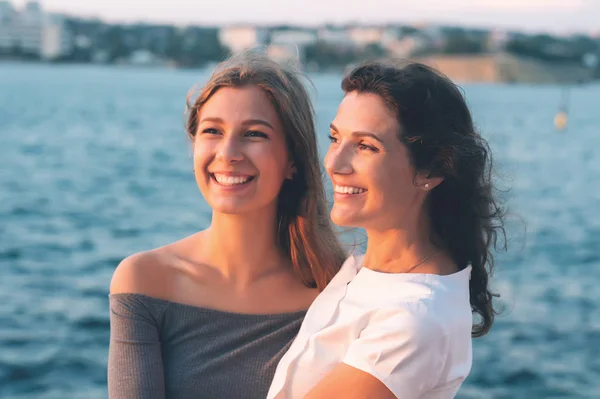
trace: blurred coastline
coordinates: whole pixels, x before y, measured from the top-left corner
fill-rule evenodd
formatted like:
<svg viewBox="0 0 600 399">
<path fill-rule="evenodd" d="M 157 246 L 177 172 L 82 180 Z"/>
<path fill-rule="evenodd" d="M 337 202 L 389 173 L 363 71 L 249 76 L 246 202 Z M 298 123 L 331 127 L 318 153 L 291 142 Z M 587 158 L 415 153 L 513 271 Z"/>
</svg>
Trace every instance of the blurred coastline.
<svg viewBox="0 0 600 399">
<path fill-rule="evenodd" d="M 265 47 L 271 57 L 283 62 L 299 62 L 308 72 L 341 71 L 348 65 L 370 58 L 388 57 L 417 59 L 436 67 L 453 79 L 462 82 L 555 83 L 581 83 L 600 79 L 600 36 L 592 34 L 555 35 L 543 34 L 527 34 L 522 32 L 490 28 L 472 28 L 432 24 L 342 25 L 329 24 L 313 27 L 285 25 L 260 26 L 251 24 L 219 26 L 179 26 L 142 23 L 130 24 L 111 24 L 98 19 L 85 19 L 74 16 L 45 12 L 39 1 L 28 1 L 23 8 L 17 8 L 10 1 L 0 0 L 0 60 L 23 60 L 51 63 L 82 63 L 127 65 L 151 67 L 190 68 L 205 67 L 226 58 L 230 53 L 251 48 Z"/>
</svg>

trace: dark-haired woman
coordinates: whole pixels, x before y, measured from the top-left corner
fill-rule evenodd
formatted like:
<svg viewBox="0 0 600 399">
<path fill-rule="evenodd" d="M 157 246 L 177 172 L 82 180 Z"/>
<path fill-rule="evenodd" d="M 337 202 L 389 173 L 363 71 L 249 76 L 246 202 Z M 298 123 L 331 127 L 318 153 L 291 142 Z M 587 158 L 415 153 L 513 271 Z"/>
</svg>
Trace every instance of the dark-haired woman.
<svg viewBox="0 0 600 399">
<path fill-rule="evenodd" d="M 365 255 L 350 257 L 336 276 L 310 307 L 295 341 L 278 366 L 267 398 L 356 398 L 445 399 L 454 397 L 471 369 L 472 355 L 471 338 L 483 335 L 491 328 L 495 313 L 487 281 L 493 266 L 491 249 L 498 231 L 502 231 L 502 210 L 494 199 L 490 176 L 490 156 L 487 144 L 474 128 L 470 112 L 460 91 L 450 80 L 429 67 L 416 63 L 398 65 L 382 62 L 372 62 L 356 68 L 343 79 L 342 86 L 345 96 L 331 125 L 331 144 L 324 163 L 334 186 L 334 204 L 330 216 L 337 225 L 363 228 L 369 237 Z"/>
</svg>

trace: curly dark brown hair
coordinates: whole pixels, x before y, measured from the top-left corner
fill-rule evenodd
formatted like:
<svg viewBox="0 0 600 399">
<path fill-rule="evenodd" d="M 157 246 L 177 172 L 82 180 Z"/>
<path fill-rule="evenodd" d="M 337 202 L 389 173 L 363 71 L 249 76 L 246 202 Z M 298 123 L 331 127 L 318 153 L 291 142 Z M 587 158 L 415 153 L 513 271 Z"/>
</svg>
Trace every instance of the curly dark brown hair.
<svg viewBox="0 0 600 399">
<path fill-rule="evenodd" d="M 497 313 L 492 300 L 499 295 L 490 291 L 489 282 L 494 266 L 493 248 L 506 248 L 506 233 L 504 227 L 505 211 L 496 197 L 492 179 L 492 165 L 491 152 L 487 142 L 476 130 L 469 109 L 460 89 L 448 78 L 432 68 L 415 62 L 371 61 L 355 68 L 343 78 L 342 87 L 344 92 L 372 93 L 381 97 L 390 109 L 395 112 L 401 127 L 400 139 L 408 148 L 413 166 L 418 171 L 425 172 L 431 177 L 443 177 L 443 182 L 431 191 L 426 201 L 432 226 L 432 242 L 448 251 L 460 271 L 471 264 L 470 299 L 472 312 L 481 319 L 473 323 L 472 337 L 484 336 L 490 329 Z"/>
</svg>

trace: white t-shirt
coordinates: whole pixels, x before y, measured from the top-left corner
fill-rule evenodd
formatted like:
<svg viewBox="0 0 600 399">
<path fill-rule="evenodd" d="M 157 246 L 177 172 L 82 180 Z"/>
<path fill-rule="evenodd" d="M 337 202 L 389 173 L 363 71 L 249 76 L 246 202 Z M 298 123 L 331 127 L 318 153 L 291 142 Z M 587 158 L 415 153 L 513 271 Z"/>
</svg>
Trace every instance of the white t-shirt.
<svg viewBox="0 0 600 399">
<path fill-rule="evenodd" d="M 445 276 L 430 274 L 400 273 L 394 274 L 377 272 L 361 266 L 364 256 L 350 256 L 330 283 L 311 305 L 295 340 L 278 365 L 267 399 L 282 398 L 302 398 L 337 365 L 342 362 L 372 375 L 381 381 L 400 399 L 442 399 L 453 398 L 470 371 L 472 362 L 471 330 L 472 316 L 469 295 L 470 266 L 454 274 Z"/>
</svg>

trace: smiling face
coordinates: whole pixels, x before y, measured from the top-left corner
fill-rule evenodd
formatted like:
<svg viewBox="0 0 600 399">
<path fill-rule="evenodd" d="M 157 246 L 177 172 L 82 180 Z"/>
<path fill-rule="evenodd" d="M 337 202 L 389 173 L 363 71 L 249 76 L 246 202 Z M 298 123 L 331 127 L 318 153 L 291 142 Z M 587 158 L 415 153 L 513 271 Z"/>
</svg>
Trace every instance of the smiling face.
<svg viewBox="0 0 600 399">
<path fill-rule="evenodd" d="M 341 226 L 348 226 L 382 230 L 402 225 L 405 218 L 412 213 L 420 211 L 426 195 L 425 176 L 415 176 L 415 170 L 411 164 L 408 149 L 400 140 L 401 128 L 396 116 L 377 94 L 349 92 L 339 106 L 338 112 L 331 126 L 331 144 L 325 158 L 325 166 L 334 186 L 334 205 L 331 212 L 332 221 Z"/>
<path fill-rule="evenodd" d="M 201 108 L 198 115 L 198 128 L 194 137 L 194 165 L 196 181 L 205 199 L 214 211 L 231 214 L 241 214 L 265 209 L 276 210 L 278 196 L 284 180 L 291 177 L 293 170 L 292 164 L 289 159 L 285 136 L 278 116 L 267 94 L 256 86 L 219 88 Z"/>
</svg>

